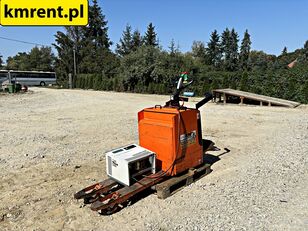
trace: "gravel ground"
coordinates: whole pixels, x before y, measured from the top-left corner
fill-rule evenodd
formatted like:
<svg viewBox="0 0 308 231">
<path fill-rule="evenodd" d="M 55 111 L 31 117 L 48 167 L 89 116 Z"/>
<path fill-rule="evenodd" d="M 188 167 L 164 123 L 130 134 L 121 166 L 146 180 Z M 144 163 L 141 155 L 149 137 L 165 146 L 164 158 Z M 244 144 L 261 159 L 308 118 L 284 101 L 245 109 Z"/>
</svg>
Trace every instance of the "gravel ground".
<svg viewBox="0 0 308 231">
<path fill-rule="evenodd" d="M 287 108 L 208 104 L 202 108 L 203 132 L 206 138 L 213 140 L 219 148 L 229 148 L 231 152 L 221 156 L 219 161 L 212 166 L 213 172 L 195 183 L 185 188 L 166 200 L 160 200 L 153 194 L 110 216 L 102 216 L 82 206 L 82 202 L 73 199 L 73 194 L 85 186 L 106 178 L 104 152 L 113 148 L 138 141 L 137 120 L 137 112 L 143 108 L 164 103 L 169 96 L 146 95 L 76 90 L 57 90 L 38 88 L 33 88 L 31 93 L 15 95 L 0 95 L 0 230 L 231 230 L 308 230 L 308 107 L 304 105 L 294 109 Z M 210 152 L 214 155 L 218 155 L 222 152 Z"/>
</svg>

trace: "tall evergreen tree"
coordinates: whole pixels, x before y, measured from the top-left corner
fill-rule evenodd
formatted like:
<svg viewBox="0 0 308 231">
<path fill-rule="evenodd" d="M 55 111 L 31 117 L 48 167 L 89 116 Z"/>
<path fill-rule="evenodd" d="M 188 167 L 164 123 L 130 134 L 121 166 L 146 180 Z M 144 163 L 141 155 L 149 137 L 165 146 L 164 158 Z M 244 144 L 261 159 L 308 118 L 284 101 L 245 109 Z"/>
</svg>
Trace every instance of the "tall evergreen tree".
<svg viewBox="0 0 308 231">
<path fill-rule="evenodd" d="M 281 53 L 276 59 L 274 65 L 274 67 L 279 69 L 286 68 L 287 68 L 290 63 L 294 61 L 295 60 L 291 58 L 288 55 L 287 47 L 284 47 Z M 297 61 L 297 56 L 296 59 Z"/>
<path fill-rule="evenodd" d="M 230 66 L 231 48 L 231 36 L 230 31 L 227 27 L 223 32 L 221 38 L 221 47 L 223 56 L 224 66 L 226 69 Z"/>
<path fill-rule="evenodd" d="M 108 36 L 108 31 L 107 22 L 101 8 L 98 4 L 97 0 L 93 0 L 93 5 L 89 7 L 89 23 L 85 30 L 83 43 L 84 45 L 81 51 L 82 60 L 80 68 L 83 73 L 106 73 L 115 67 L 114 66 L 113 62 L 116 62 L 115 57 L 111 51 L 109 46 L 113 45 Z"/>
<path fill-rule="evenodd" d="M 282 51 L 281 56 L 283 56 L 287 55 L 288 51 L 287 52 L 287 47 L 285 46 Z"/>
<path fill-rule="evenodd" d="M 239 57 L 238 50 L 238 44 L 239 40 L 237 32 L 234 29 L 234 28 L 230 31 L 227 27 L 224 32 L 223 30 L 222 37 L 222 42 L 221 42 L 224 60 L 224 66 L 226 70 L 230 71 L 234 71 L 237 69 L 238 65 L 238 55 Z"/>
<path fill-rule="evenodd" d="M 169 46 L 168 45 L 170 55 L 174 56 L 175 54 L 179 53 L 179 46 L 176 45 L 174 39 L 172 39 Z"/>
<path fill-rule="evenodd" d="M 249 35 L 248 30 L 246 30 L 244 34 L 244 36 L 241 44 L 239 58 L 240 67 L 242 70 L 246 70 L 248 69 L 248 65 L 249 57 L 251 48 L 251 44 L 250 33 Z"/>
<path fill-rule="evenodd" d="M 210 65 L 214 65 L 216 67 L 220 64 L 221 58 L 222 57 L 220 41 L 220 37 L 217 31 L 218 30 L 214 30 L 214 32 L 212 32 L 210 40 L 208 44 L 207 53 Z"/>
<path fill-rule="evenodd" d="M 108 29 L 107 25 L 108 21 L 105 20 L 105 16 L 102 12 L 102 8 L 98 5 L 97 0 L 93 0 L 93 5 L 89 7 L 89 22 L 85 30 L 85 37 L 89 39 L 94 45 L 97 48 L 102 48 L 109 49 L 112 44 L 108 36 Z"/>
<path fill-rule="evenodd" d="M 239 57 L 238 48 L 239 37 L 237 32 L 233 29 L 231 30 L 230 39 L 231 39 L 230 43 L 231 52 L 230 61 L 230 65 L 228 69 L 231 71 L 235 71 L 237 69 L 238 65 L 238 61 Z"/>
<path fill-rule="evenodd" d="M 66 33 L 61 32 L 63 31 L 58 31 L 56 35 L 55 36 L 55 42 L 53 45 L 57 51 L 58 55 L 57 59 L 56 60 L 56 69 L 60 82 L 66 82 L 69 73 L 74 73 L 74 64 L 73 51 L 75 42 L 70 35 L 66 29 Z M 78 62 L 81 59 L 77 59 Z M 79 65 L 76 66 L 79 67 Z"/>
<path fill-rule="evenodd" d="M 155 28 L 152 23 L 150 23 L 147 28 L 147 31 L 144 38 L 144 45 L 149 46 L 157 47 L 158 46 L 158 42 L 157 35 L 155 31 Z"/>
<path fill-rule="evenodd" d="M 70 73 L 74 74 L 74 50 L 75 52 L 75 58 L 77 70 L 77 73 L 80 73 L 80 64 L 84 55 L 85 55 L 83 51 L 84 45 L 84 28 L 71 26 L 69 27 L 65 27 L 65 33 L 59 30 L 56 35 L 55 44 L 52 45 L 57 49 L 58 57 L 56 63 L 57 68 L 59 75 L 63 77 Z"/>
<path fill-rule="evenodd" d="M 136 29 L 133 33 L 132 38 L 132 47 L 133 51 L 135 51 L 140 47 L 143 45 L 143 39 L 139 31 L 137 30 Z"/>
<path fill-rule="evenodd" d="M 117 45 L 116 49 L 116 53 L 120 55 L 120 56 L 124 56 L 128 54 L 132 51 L 133 45 L 133 40 L 131 30 L 132 32 L 131 26 L 127 24 L 127 25 L 124 31 L 123 32 L 122 37 Z"/>
<path fill-rule="evenodd" d="M 239 90 L 246 91 L 247 91 L 248 87 L 248 73 L 249 72 L 246 71 L 242 72 L 242 74 L 239 85 Z"/>
<path fill-rule="evenodd" d="M 169 46 L 168 47 L 170 51 L 170 54 L 175 54 L 175 50 L 176 50 L 174 39 L 172 39 Z"/>
<path fill-rule="evenodd" d="M 58 52 L 58 58 L 56 62 L 58 75 L 60 78 L 67 79 L 68 73 L 74 73 L 74 54 L 75 52 L 77 73 L 101 73 L 106 71 L 106 70 L 114 68 L 113 62 L 115 58 L 110 49 L 111 42 L 107 34 L 108 30 L 107 23 L 101 9 L 98 5 L 97 0 L 93 0 L 93 5 L 89 6 L 89 24 L 85 27 L 65 27 L 65 32 L 58 31 L 55 36 L 56 38 L 55 44 L 53 44 Z"/>
<path fill-rule="evenodd" d="M 70 41 L 71 45 L 71 48 L 67 47 L 66 49 L 70 49 L 70 53 L 66 54 L 70 56 L 71 57 L 67 59 L 73 61 L 67 65 L 71 65 L 73 68 L 72 72 L 69 72 L 73 74 L 74 74 L 75 70 L 74 69 L 74 60 L 76 64 L 76 73 L 78 74 L 84 72 L 84 71 L 81 64 L 85 56 L 89 54 L 88 50 L 94 51 L 96 50 L 91 48 L 95 45 L 94 44 L 90 43 L 90 37 L 86 37 L 84 29 L 84 27 L 82 27 L 70 26 L 65 28 L 66 30 L 66 35 Z"/>
</svg>

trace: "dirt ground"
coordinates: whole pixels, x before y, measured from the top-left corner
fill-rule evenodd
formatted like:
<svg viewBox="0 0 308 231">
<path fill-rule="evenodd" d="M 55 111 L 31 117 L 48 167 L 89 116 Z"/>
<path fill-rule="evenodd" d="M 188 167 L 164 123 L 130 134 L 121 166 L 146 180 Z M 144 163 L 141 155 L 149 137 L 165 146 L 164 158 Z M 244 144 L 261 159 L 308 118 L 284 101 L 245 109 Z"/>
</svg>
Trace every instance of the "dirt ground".
<svg viewBox="0 0 308 231">
<path fill-rule="evenodd" d="M 227 148 L 232 152 L 222 156 L 212 167 L 214 172 L 185 188 L 166 200 L 159 200 L 154 193 L 111 216 L 103 216 L 90 210 L 88 206 L 82 207 L 82 201 L 73 200 L 73 194 L 84 187 L 106 178 L 104 153 L 109 150 L 124 145 L 138 142 L 137 113 L 141 109 L 163 103 L 168 100 L 168 96 L 147 95 L 73 90 L 60 90 L 33 88 L 31 93 L 15 95 L 0 95 L 0 230 L 164 230 L 308 230 L 308 107 L 304 105 L 294 109 L 275 107 L 268 107 L 208 104 L 202 108 L 203 133 L 205 138 L 213 140 L 220 149 Z M 218 156 L 223 151 L 210 153 Z"/>
</svg>

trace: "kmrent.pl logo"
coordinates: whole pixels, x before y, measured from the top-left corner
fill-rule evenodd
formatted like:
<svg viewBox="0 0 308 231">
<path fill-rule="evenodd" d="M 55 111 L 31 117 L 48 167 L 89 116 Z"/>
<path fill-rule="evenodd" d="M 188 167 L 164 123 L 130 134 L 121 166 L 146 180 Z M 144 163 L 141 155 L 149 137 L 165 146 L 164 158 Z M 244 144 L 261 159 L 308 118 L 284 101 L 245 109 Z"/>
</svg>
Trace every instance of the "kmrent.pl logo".
<svg viewBox="0 0 308 231">
<path fill-rule="evenodd" d="M 88 0 L 76 0 L 72 1 L 62 0 L 0 0 L 0 24 L 4 26 L 66 26 L 75 25 L 82 26 L 88 24 Z"/>
</svg>

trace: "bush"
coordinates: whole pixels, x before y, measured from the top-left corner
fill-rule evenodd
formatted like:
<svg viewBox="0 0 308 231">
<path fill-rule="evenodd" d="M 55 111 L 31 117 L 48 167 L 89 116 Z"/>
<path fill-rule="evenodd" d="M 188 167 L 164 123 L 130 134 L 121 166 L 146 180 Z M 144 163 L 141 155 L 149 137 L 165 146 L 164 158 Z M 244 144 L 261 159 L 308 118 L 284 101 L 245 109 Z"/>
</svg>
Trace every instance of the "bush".
<svg viewBox="0 0 308 231">
<path fill-rule="evenodd" d="M 216 71 L 209 68 L 198 68 L 199 72 L 193 73 L 194 83 L 187 91 L 194 91 L 197 96 L 203 96 L 205 92 L 220 88 L 232 88 L 250 92 L 260 94 L 297 101 L 304 103 L 308 103 L 308 69 L 306 64 L 298 65 L 291 69 L 280 69 L 276 70 L 270 69 L 253 71 L 236 72 Z M 165 66 L 165 74 L 161 65 L 153 71 L 155 77 L 144 77 L 149 75 L 144 73 L 145 76 L 138 75 L 138 69 L 132 69 L 130 73 L 120 74 L 113 74 L 111 77 L 104 74 L 80 74 L 76 80 L 76 87 L 84 89 L 89 89 L 113 91 L 129 91 L 139 93 L 162 94 L 170 94 L 174 92 L 176 86 L 177 76 Z"/>
</svg>

